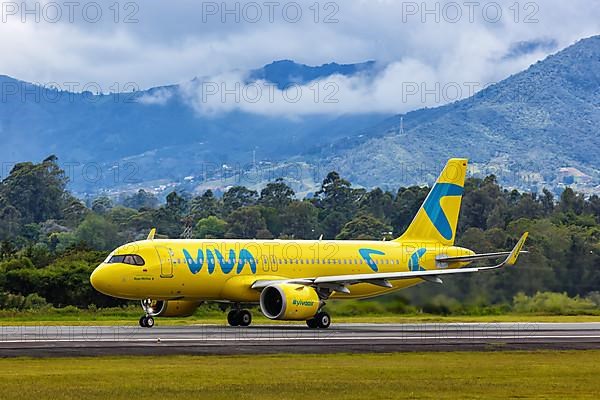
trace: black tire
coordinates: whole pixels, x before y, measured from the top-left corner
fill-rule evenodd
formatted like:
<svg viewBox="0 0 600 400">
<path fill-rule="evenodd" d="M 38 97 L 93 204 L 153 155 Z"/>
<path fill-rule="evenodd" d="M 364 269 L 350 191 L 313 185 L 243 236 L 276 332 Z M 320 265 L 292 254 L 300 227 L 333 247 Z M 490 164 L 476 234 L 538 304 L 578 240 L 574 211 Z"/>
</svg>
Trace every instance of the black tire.
<svg viewBox="0 0 600 400">
<path fill-rule="evenodd" d="M 238 324 L 245 327 L 250 325 L 252 321 L 252 316 L 249 310 L 240 310 L 238 313 L 237 318 Z"/>
<path fill-rule="evenodd" d="M 152 316 L 148 316 L 147 318 L 146 316 L 146 327 L 148 328 L 152 328 L 155 324 L 154 318 Z"/>
<path fill-rule="evenodd" d="M 307 320 L 306 323 L 309 328 L 314 329 L 318 328 L 318 323 L 316 319 L 314 318 Z"/>
<path fill-rule="evenodd" d="M 140 327 L 144 327 L 143 328 L 147 327 L 146 322 L 146 318 L 147 317 L 144 316 L 140 317 L 139 322 Z"/>
<path fill-rule="evenodd" d="M 329 314 L 325 312 L 320 312 L 315 316 L 315 320 L 317 321 L 318 328 L 323 329 L 328 329 L 331 323 L 331 318 Z"/>
<path fill-rule="evenodd" d="M 230 326 L 239 326 L 240 323 L 239 318 L 238 316 L 239 312 L 238 310 L 232 310 L 228 313 L 227 317 L 227 321 Z"/>
</svg>

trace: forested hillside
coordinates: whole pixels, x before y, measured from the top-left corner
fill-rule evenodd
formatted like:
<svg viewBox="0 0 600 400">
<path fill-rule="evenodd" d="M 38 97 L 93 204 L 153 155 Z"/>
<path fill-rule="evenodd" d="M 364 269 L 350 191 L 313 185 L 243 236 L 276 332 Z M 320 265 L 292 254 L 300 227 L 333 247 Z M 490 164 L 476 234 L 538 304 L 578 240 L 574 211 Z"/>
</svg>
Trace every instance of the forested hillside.
<svg viewBox="0 0 600 400">
<path fill-rule="evenodd" d="M 114 248 L 121 244 L 145 237 L 152 227 L 157 227 L 159 234 L 174 238 L 185 234 L 197 238 L 258 238 L 315 239 L 322 235 L 326 239 L 380 239 L 400 236 L 429 192 L 427 187 L 403 187 L 393 192 L 355 188 L 335 172 L 329 173 L 315 196 L 307 199 L 297 199 L 292 189 L 282 180 L 273 181 L 258 192 L 239 186 L 231 187 L 219 199 L 210 190 L 196 197 L 174 192 L 168 195 L 166 204 L 160 204 L 152 194 L 142 191 L 117 201 L 102 196 L 84 203 L 66 191 L 67 178 L 53 155 L 39 164 L 23 163 L 16 165 L 0 185 L 0 308 L 28 308 L 48 302 L 56 306 L 74 305 L 79 307 L 116 305 L 121 303 L 96 293 L 89 284 L 89 273 Z M 466 277 L 447 278 L 444 286 L 425 284 L 400 294 L 417 303 L 424 303 L 441 295 L 461 301 L 489 304 L 511 301 L 520 291 L 531 296 L 539 291 L 565 292 L 571 296 L 589 296 L 600 290 L 600 200 L 598 196 L 585 197 L 567 188 L 558 199 L 548 191 L 538 194 L 508 191 L 499 186 L 494 175 L 483 179 L 468 178 L 459 225 L 459 244 L 483 252 L 509 249 L 525 230 L 532 232 L 527 245 L 530 254 L 524 256 L 518 267 L 499 272 Z"/>
</svg>

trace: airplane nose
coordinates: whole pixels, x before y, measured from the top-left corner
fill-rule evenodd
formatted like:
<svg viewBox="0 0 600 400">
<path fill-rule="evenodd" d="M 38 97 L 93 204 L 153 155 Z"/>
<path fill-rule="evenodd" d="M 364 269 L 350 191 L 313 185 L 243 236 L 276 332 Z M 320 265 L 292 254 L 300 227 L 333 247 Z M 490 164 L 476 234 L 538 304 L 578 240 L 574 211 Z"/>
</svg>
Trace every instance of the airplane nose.
<svg viewBox="0 0 600 400">
<path fill-rule="evenodd" d="M 90 282 L 93 287 L 98 291 L 105 294 L 108 294 L 110 287 L 108 276 L 105 265 L 100 265 L 93 271 L 90 277 Z"/>
</svg>

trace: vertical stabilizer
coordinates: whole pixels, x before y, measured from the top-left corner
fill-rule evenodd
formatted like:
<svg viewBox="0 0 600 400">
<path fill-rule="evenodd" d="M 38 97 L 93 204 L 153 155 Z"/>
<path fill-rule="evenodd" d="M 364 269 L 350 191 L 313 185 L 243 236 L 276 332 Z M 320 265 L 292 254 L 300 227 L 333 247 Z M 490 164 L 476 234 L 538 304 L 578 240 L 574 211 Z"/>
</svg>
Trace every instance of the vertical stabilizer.
<svg viewBox="0 0 600 400">
<path fill-rule="evenodd" d="M 429 241 L 438 242 L 444 245 L 454 245 L 456 230 L 463 193 L 468 161 L 467 159 L 450 159 L 447 164 L 405 233 L 397 241 Z"/>
</svg>

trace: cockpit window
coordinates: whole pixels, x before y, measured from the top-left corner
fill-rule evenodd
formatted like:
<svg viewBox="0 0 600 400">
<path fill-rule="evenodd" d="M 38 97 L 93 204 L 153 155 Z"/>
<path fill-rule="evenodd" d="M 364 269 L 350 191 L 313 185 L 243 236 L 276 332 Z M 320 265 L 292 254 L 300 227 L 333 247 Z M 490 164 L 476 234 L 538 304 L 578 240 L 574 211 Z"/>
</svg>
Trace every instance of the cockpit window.
<svg viewBox="0 0 600 400">
<path fill-rule="evenodd" d="M 121 263 L 131 265 L 143 266 L 145 263 L 144 259 L 141 256 L 137 255 L 115 255 L 110 258 L 107 263 L 109 264 L 116 263 Z"/>
<path fill-rule="evenodd" d="M 126 255 L 124 258 L 123 263 L 132 265 L 136 265 L 133 255 Z"/>
</svg>

